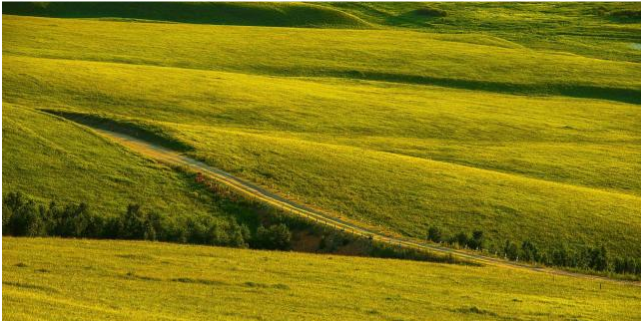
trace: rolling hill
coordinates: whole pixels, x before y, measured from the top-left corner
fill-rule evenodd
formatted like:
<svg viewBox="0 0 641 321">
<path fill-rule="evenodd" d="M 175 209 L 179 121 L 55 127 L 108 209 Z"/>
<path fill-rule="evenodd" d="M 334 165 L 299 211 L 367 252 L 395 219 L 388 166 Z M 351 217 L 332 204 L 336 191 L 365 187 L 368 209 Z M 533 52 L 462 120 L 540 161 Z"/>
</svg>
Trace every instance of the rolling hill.
<svg viewBox="0 0 641 321">
<path fill-rule="evenodd" d="M 61 109 L 144 123 L 194 148 L 190 154 L 220 168 L 312 206 L 408 236 L 422 238 L 431 224 L 445 229 L 449 235 L 483 229 L 493 250 L 499 250 L 506 240 L 531 241 L 550 249 L 565 243 L 575 249 L 604 244 L 616 255 L 639 255 L 640 204 L 638 104 L 616 102 L 637 100 L 641 70 L 637 63 L 601 60 L 532 50 L 447 41 L 422 33 L 403 31 L 364 31 L 211 26 L 172 24 L 134 24 L 119 22 L 10 17 L 4 19 L 4 101 L 28 108 Z M 601 99 L 578 99 L 571 96 L 595 96 Z M 127 42 L 139 38 L 135 47 Z M 435 83 L 423 79 L 446 79 Z M 262 41 L 248 44 L 243 39 Z"/>
<path fill-rule="evenodd" d="M 639 4 L 505 3 L 144 3 L 4 3 L 3 8 L 3 186 L 5 193 L 19 191 L 43 204 L 86 202 L 99 217 L 128 217 L 132 203 L 214 239 L 219 230 L 208 226 L 249 227 L 255 238 L 260 225 L 273 223 L 261 215 L 273 210 L 263 204 L 237 202 L 237 195 L 222 192 L 194 173 L 151 161 L 77 122 L 56 115 L 99 118 L 113 126 L 152 133 L 153 140 L 277 195 L 350 224 L 421 243 L 435 227 L 453 247 L 469 247 L 460 237 L 482 232 L 483 246 L 474 255 L 508 256 L 510 245 L 529 246 L 549 258 L 567 251 L 567 260 L 596 253 L 611 258 L 606 267 L 592 273 L 613 271 L 613 258 L 641 259 L 641 52 L 640 22 L 633 17 Z M 378 259 L 242 250 L 148 242 L 11 238 L 3 237 L 3 315 L 13 319 L 213 319 L 292 319 L 325 320 L 339 315 L 346 320 L 632 320 L 638 317 L 640 298 L 635 284 L 547 274 L 519 268 L 517 263 L 477 267 Z M 298 232 L 299 250 L 309 244 L 335 242 L 310 231 Z M 177 232 L 165 241 L 191 242 Z M 228 242 L 192 242 L 232 246 Z"/>
<path fill-rule="evenodd" d="M 89 2 L 79 3 L 51 2 L 23 2 L 21 3 L 9 3 L 3 7 L 3 13 L 8 14 L 65 18 L 98 18 L 119 20 L 123 19 L 137 21 L 157 21 L 204 24 L 293 27 L 368 28 L 368 23 L 352 15 L 336 9 L 305 3 L 226 3 L 214 2 L 208 3 L 182 2 L 160 3 L 93 3 Z"/>
</svg>

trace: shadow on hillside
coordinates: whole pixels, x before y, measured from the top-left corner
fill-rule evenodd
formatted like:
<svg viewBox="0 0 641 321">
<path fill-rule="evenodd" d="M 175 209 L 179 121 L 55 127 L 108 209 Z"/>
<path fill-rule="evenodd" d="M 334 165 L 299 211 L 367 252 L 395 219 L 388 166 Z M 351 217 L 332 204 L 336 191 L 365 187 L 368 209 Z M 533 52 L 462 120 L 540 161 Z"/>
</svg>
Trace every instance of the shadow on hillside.
<svg viewBox="0 0 641 321">
<path fill-rule="evenodd" d="M 402 75 L 398 74 L 378 72 L 365 72 L 352 70 L 354 71 L 330 71 L 324 74 L 328 76 L 364 80 L 382 81 L 426 85 L 431 85 L 461 89 L 478 90 L 499 93 L 534 95 L 556 95 L 580 98 L 602 99 L 634 104 L 641 104 L 641 90 L 621 88 L 599 87 L 585 85 L 563 84 L 540 85 L 534 84 L 520 84 L 470 80 L 432 77 L 426 76 Z"/>
<path fill-rule="evenodd" d="M 202 24 L 291 27 L 310 27 L 319 26 L 364 28 L 369 26 L 364 21 L 340 11 L 311 4 L 297 3 L 192 3 L 178 2 L 146 3 L 124 2 L 77 2 L 69 3 L 59 2 L 55 3 L 37 2 L 3 3 L 3 14 L 61 18 L 113 18 L 136 19 Z"/>
<path fill-rule="evenodd" d="M 67 119 L 87 126 L 127 135 L 141 139 L 161 146 L 170 149 L 178 151 L 189 151 L 194 149 L 192 147 L 165 134 L 160 129 L 142 124 L 120 121 L 96 115 L 87 114 L 64 111 L 57 110 L 41 109 L 40 111 Z"/>
</svg>

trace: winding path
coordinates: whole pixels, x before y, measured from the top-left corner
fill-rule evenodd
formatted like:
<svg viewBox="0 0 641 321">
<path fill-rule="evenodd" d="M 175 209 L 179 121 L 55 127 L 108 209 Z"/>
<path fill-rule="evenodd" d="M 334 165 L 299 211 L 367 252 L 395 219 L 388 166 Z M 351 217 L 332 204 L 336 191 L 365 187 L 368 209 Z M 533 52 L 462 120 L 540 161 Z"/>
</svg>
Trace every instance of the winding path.
<svg viewBox="0 0 641 321">
<path fill-rule="evenodd" d="M 181 166 L 192 171 L 200 173 L 204 176 L 222 183 L 240 193 L 271 205 L 287 212 L 307 218 L 320 224 L 326 225 L 353 234 L 370 237 L 374 240 L 407 248 L 423 250 L 444 254 L 450 254 L 455 257 L 480 263 L 500 266 L 508 268 L 516 268 L 545 273 L 614 282 L 624 283 L 641 287 L 641 282 L 637 282 L 616 280 L 605 277 L 576 273 L 524 264 L 478 254 L 468 251 L 458 250 L 428 243 L 422 243 L 413 239 L 385 235 L 382 233 L 365 228 L 295 202 L 278 195 L 243 179 L 172 150 L 165 148 L 135 137 L 95 127 L 90 127 L 100 135 L 116 142 L 144 156 L 166 164 Z"/>
</svg>

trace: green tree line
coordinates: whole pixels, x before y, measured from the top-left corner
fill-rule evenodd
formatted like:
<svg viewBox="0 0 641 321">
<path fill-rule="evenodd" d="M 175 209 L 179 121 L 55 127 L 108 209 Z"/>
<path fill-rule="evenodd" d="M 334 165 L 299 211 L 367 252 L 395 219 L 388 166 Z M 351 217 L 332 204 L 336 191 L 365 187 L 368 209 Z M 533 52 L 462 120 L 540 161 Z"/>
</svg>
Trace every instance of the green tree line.
<svg viewBox="0 0 641 321">
<path fill-rule="evenodd" d="M 507 239 L 503 245 L 490 251 L 512 261 L 522 261 L 552 266 L 570 268 L 588 271 L 609 272 L 641 276 L 641 258 L 627 257 L 612 257 L 604 246 L 591 247 L 585 245 L 579 250 L 569 250 L 566 245 L 561 244 L 553 248 L 541 249 L 533 242 L 529 240 L 522 241 L 520 245 Z M 438 243 L 444 242 L 450 245 L 455 245 L 480 251 L 486 249 L 486 242 L 483 231 L 474 231 L 469 235 L 462 231 L 449 237 L 445 237 L 445 232 L 437 226 L 432 226 L 428 228 L 426 236 L 427 240 Z"/>
<path fill-rule="evenodd" d="M 77 204 L 73 203 L 61 205 L 51 201 L 48 206 L 38 203 L 29 197 L 19 192 L 10 192 L 3 197 L 2 208 L 2 227 L 4 236 L 50 236 L 82 238 L 145 240 L 224 246 L 245 248 L 249 247 L 261 249 L 288 250 L 291 246 L 291 233 L 287 225 L 281 223 L 266 227 L 260 226 L 253 236 L 247 226 L 232 219 L 227 221 L 209 217 L 192 217 L 172 218 L 154 211 L 146 211 L 138 204 L 129 204 L 121 214 L 110 217 L 94 213 L 88 204 L 82 202 Z"/>
</svg>

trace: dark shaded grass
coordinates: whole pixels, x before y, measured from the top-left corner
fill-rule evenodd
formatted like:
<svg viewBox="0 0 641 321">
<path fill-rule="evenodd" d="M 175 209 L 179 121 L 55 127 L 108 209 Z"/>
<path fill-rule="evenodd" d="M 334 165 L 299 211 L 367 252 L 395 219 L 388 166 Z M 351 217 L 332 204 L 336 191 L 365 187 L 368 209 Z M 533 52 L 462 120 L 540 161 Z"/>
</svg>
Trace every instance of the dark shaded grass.
<svg viewBox="0 0 641 321">
<path fill-rule="evenodd" d="M 87 126 L 127 135 L 151 142 L 166 148 L 178 151 L 192 151 L 192 147 L 163 133 L 160 129 L 155 128 L 141 124 L 134 124 L 97 115 L 47 109 L 42 109 L 43 112 L 64 118 Z"/>
<path fill-rule="evenodd" d="M 354 71 L 331 71 L 326 73 L 330 76 L 344 78 L 402 83 L 440 86 L 460 89 L 477 90 L 498 93 L 524 95 L 558 95 L 579 98 L 601 99 L 634 104 L 641 104 L 641 90 L 624 88 L 598 87 L 586 85 L 572 84 L 553 84 L 547 85 L 508 83 L 435 77 L 377 72 L 366 71 L 368 72 L 352 70 Z"/>
</svg>

